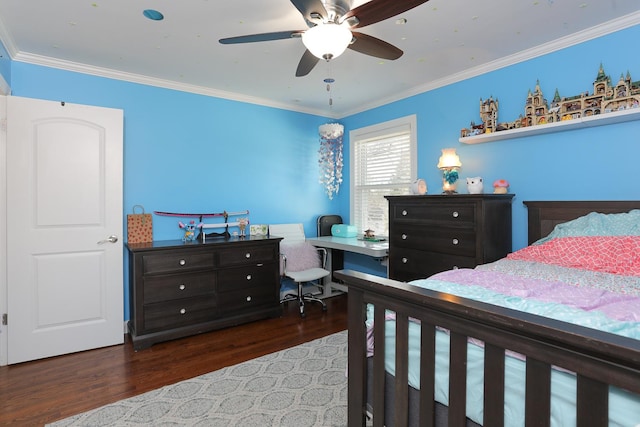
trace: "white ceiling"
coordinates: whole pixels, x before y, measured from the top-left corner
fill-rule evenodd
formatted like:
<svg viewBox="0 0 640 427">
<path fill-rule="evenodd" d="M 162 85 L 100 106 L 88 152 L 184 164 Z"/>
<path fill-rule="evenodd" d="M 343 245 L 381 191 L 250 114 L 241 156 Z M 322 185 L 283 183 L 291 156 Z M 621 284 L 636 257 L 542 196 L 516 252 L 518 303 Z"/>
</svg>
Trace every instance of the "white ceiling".
<svg viewBox="0 0 640 427">
<path fill-rule="evenodd" d="M 305 49 L 300 38 L 247 44 L 223 45 L 217 42 L 220 38 L 275 31 L 307 29 L 298 10 L 287 0 L 0 0 L 0 38 L 12 59 L 121 79 L 339 118 L 605 34 L 640 23 L 640 0 L 431 0 L 399 16 L 357 30 L 384 40 L 402 49 L 405 55 L 394 61 L 385 61 L 349 50 L 329 63 L 322 61 L 305 77 L 295 77 L 296 67 Z M 143 16 L 144 9 L 156 9 L 164 14 L 164 21 L 152 21 Z M 336 80 L 329 93 L 323 80 L 329 77 Z M 406 18 L 406 24 L 397 24 L 398 18 Z M 353 7 L 367 2 L 355 0 Z"/>
</svg>

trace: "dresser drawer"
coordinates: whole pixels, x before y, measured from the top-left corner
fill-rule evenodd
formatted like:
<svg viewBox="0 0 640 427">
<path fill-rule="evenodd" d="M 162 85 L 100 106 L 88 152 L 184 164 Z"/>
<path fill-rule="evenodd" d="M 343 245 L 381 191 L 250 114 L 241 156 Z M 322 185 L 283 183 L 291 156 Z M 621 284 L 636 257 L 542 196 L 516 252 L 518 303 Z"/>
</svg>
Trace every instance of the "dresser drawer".
<svg viewBox="0 0 640 427">
<path fill-rule="evenodd" d="M 221 293 L 242 289 L 255 287 L 266 283 L 266 287 L 273 290 L 274 284 L 278 282 L 277 270 L 273 262 L 264 264 L 260 264 L 244 267 L 222 269 L 218 271 L 217 289 Z"/>
<path fill-rule="evenodd" d="M 206 252 L 192 252 L 182 251 L 179 253 L 153 254 L 143 256 L 143 274 L 149 274 L 184 271 L 198 269 L 213 268 L 215 264 L 214 257 L 214 252 L 210 251 Z"/>
<path fill-rule="evenodd" d="M 213 294 L 215 289 L 216 276 L 214 271 L 208 272 L 202 272 L 164 275 L 158 276 L 151 276 L 144 278 L 143 299 L 146 304 L 175 299 L 186 298 L 200 295 Z"/>
<path fill-rule="evenodd" d="M 218 297 L 218 302 L 221 313 L 249 310 L 256 307 L 278 304 L 279 296 L 278 290 L 272 284 L 264 286 L 258 286 L 247 288 L 243 288 L 219 294 Z"/>
<path fill-rule="evenodd" d="M 390 244 L 394 249 L 409 248 L 427 251 L 440 252 L 453 255 L 475 257 L 476 255 L 476 235 L 473 229 L 459 229 L 440 227 L 417 226 L 409 224 L 396 224 L 390 237 Z"/>
<path fill-rule="evenodd" d="M 449 226 L 473 227 L 475 223 L 476 210 L 474 204 L 449 203 L 443 202 L 442 203 L 420 204 L 399 204 L 393 207 L 392 212 L 390 213 L 392 221 L 409 221 L 417 223 L 445 223 Z"/>
<path fill-rule="evenodd" d="M 390 254 L 389 261 L 389 276 L 395 280 L 406 281 L 425 278 L 439 272 L 456 268 L 472 268 L 476 266 L 476 259 L 473 257 L 457 256 L 411 249 L 404 249 L 400 248 Z"/>
<path fill-rule="evenodd" d="M 206 295 L 145 305 L 143 318 L 144 326 L 144 333 L 152 332 L 156 330 L 161 330 L 170 329 L 182 326 L 192 325 L 214 319 L 216 316 L 216 300 L 214 295 Z"/>
<path fill-rule="evenodd" d="M 236 248 L 219 251 L 219 266 L 222 267 L 240 264 L 246 265 L 250 263 L 255 264 L 278 260 L 278 245 L 271 245 L 267 246 L 263 245 L 261 246 L 245 246 L 241 248 Z"/>
</svg>

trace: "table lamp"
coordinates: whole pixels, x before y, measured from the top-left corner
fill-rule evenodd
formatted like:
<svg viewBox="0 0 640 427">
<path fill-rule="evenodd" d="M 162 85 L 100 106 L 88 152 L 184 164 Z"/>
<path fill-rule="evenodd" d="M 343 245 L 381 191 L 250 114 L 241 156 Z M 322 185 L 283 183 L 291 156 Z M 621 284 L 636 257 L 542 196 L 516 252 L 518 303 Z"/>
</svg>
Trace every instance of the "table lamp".
<svg viewBox="0 0 640 427">
<path fill-rule="evenodd" d="M 456 182 L 459 178 L 458 169 L 462 166 L 459 157 L 456 153 L 454 148 L 442 149 L 442 154 L 439 160 L 437 167 L 443 171 L 443 194 L 452 194 L 456 193 Z"/>
</svg>

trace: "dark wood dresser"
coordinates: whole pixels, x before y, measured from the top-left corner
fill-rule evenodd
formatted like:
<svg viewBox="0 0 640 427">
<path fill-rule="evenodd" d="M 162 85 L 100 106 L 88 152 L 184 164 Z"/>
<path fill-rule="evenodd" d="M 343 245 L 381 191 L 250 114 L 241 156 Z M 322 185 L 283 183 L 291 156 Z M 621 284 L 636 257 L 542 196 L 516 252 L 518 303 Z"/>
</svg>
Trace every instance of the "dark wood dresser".
<svg viewBox="0 0 640 427">
<path fill-rule="evenodd" d="M 512 251 L 512 216 L 511 205 L 513 194 L 498 195 L 490 194 L 473 195 L 461 194 L 445 195 L 387 196 L 389 204 L 389 277 L 396 280 L 407 281 L 427 277 L 439 272 L 455 268 L 472 268 L 476 265 L 496 261 Z"/>
<path fill-rule="evenodd" d="M 282 310 L 279 300 L 280 287 L 279 272 L 279 243 L 282 238 L 256 237 L 213 239 L 207 242 L 157 241 L 150 243 L 128 244 L 130 281 L 129 286 L 130 319 L 128 325 L 135 351 L 147 347 L 155 343 L 244 323 L 264 318 L 281 316 Z"/>
</svg>

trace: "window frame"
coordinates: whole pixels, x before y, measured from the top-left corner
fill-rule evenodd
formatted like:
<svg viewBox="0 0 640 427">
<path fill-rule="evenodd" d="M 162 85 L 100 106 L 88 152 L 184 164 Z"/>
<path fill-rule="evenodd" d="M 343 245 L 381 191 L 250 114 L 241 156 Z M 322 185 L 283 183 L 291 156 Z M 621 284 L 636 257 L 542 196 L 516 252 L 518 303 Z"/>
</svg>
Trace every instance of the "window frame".
<svg viewBox="0 0 640 427">
<path fill-rule="evenodd" d="M 405 183 L 394 184 L 376 185 L 375 187 L 383 189 L 387 188 L 391 189 L 402 190 L 398 192 L 392 194 L 411 194 L 411 185 L 417 178 L 417 167 L 418 163 L 417 158 L 417 118 L 415 114 L 407 116 L 349 131 L 350 161 L 350 202 L 351 224 L 356 226 L 359 232 L 364 232 L 359 229 L 368 225 L 359 223 L 361 218 L 356 218 L 355 212 L 356 202 L 356 198 L 360 196 L 360 192 L 356 185 L 356 174 L 361 172 L 355 161 L 356 157 L 356 153 L 359 143 L 365 142 L 375 138 L 383 139 L 399 132 L 406 132 L 408 127 L 409 139 L 409 153 L 410 158 L 409 163 L 410 170 L 409 177 L 409 181 Z M 379 230 L 376 234 L 385 235 L 388 233 L 388 220 L 389 216 L 388 207 L 386 203 L 386 210 L 384 214 L 387 218 L 386 231 L 381 234 Z"/>
</svg>

